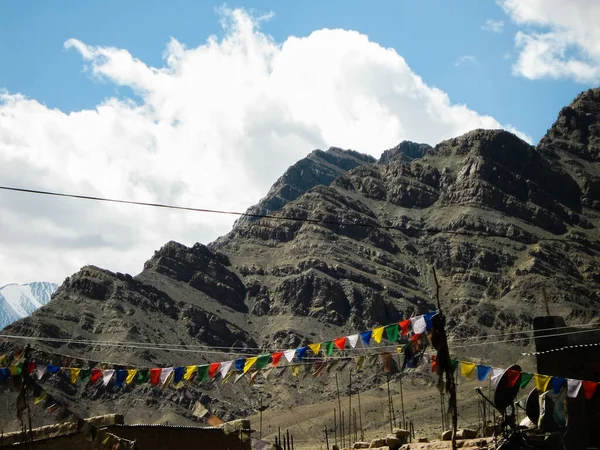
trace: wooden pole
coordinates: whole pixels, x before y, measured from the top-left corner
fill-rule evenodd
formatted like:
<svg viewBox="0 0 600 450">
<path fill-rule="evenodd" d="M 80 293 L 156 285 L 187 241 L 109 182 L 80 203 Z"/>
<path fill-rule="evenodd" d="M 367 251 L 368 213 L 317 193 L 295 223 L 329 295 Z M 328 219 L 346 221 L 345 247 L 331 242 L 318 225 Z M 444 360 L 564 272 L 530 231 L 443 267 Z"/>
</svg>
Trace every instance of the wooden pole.
<svg viewBox="0 0 600 450">
<path fill-rule="evenodd" d="M 328 432 L 327 426 L 325 426 L 324 429 L 326 442 L 327 450 L 329 450 Z"/>
<path fill-rule="evenodd" d="M 357 393 L 358 398 L 359 418 L 359 424 L 361 435 L 361 441 L 364 441 L 364 431 L 362 421 L 361 401 L 360 398 L 360 389 Z"/>
<path fill-rule="evenodd" d="M 392 412 L 391 399 L 389 383 L 389 374 L 387 374 L 387 386 L 388 402 L 389 416 L 390 430 L 390 434 L 393 430 L 392 421 Z"/>
<path fill-rule="evenodd" d="M 294 444 L 293 435 L 291 435 L 291 450 L 294 450 Z"/>
<path fill-rule="evenodd" d="M 281 429 L 282 428 L 278 427 L 278 439 L 280 447 L 281 447 Z"/>
<path fill-rule="evenodd" d="M 287 449 L 290 450 L 291 450 L 290 439 L 290 434 L 288 429 L 286 429 L 287 441 Z"/>
<path fill-rule="evenodd" d="M 262 439 L 262 434 L 263 416 L 263 408 L 262 395 L 260 398 L 260 421 L 259 434 L 259 438 Z"/>
<path fill-rule="evenodd" d="M 337 372 L 335 376 L 336 380 L 336 386 L 338 401 L 338 405 L 339 409 L 338 410 L 340 421 L 339 420 L 340 432 L 340 440 L 342 444 L 342 448 L 343 447 L 343 443 L 344 427 L 342 417 L 341 396 L 340 398 L 339 385 Z"/>
<path fill-rule="evenodd" d="M 405 411 L 403 397 L 403 391 L 402 376 L 401 374 L 399 378 L 400 394 L 401 405 L 402 421 L 402 428 L 406 427 Z"/>
<path fill-rule="evenodd" d="M 356 442 L 358 441 L 358 437 L 357 433 L 358 433 L 356 424 L 357 422 L 356 415 L 356 411 L 354 408 L 353 412 L 354 430 L 354 441 Z"/>
<path fill-rule="evenodd" d="M 345 432 L 345 416 L 343 410 L 341 413 L 341 421 L 342 433 L 341 438 L 342 448 L 346 448 L 346 445 L 345 447 L 346 442 L 345 437 L 346 439 Z"/>
<path fill-rule="evenodd" d="M 349 425 L 348 430 L 348 446 L 350 446 L 350 442 L 352 438 L 352 384 L 352 369 L 350 369 L 349 372 L 349 395 L 348 416 L 348 421 Z"/>
<path fill-rule="evenodd" d="M 337 447 L 338 442 L 337 439 L 337 412 L 335 408 L 334 409 L 334 443 Z"/>
</svg>

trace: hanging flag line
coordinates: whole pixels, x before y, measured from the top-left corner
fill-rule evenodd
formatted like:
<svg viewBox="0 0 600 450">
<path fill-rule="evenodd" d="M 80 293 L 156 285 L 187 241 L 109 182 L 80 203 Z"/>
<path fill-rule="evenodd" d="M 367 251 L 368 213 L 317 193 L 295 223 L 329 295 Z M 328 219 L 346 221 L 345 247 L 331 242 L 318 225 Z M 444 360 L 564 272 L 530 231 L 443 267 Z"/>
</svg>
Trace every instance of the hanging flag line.
<svg viewBox="0 0 600 450">
<path fill-rule="evenodd" d="M 506 370 L 505 386 L 510 388 L 518 384 L 523 390 L 533 378 L 537 389 L 540 394 L 550 390 L 551 388 L 555 395 L 559 395 L 565 388 L 568 397 L 573 399 L 577 397 L 582 388 L 586 399 L 590 400 L 594 397 L 599 383 L 595 381 L 590 381 L 552 376 L 534 373 L 529 373 L 510 369 Z M 483 381 L 490 376 L 492 385 L 496 389 L 505 371 L 505 369 L 458 360 L 451 360 L 451 367 L 460 372 L 462 376 L 469 380 L 474 380 Z M 432 372 L 437 372 L 437 362 L 432 357 Z"/>
<path fill-rule="evenodd" d="M 587 344 L 578 344 L 560 347 L 543 351 L 529 352 L 522 352 L 521 355 L 526 356 L 534 356 L 544 354 L 578 348 L 589 347 L 600 346 L 600 343 L 591 343 Z"/>
</svg>

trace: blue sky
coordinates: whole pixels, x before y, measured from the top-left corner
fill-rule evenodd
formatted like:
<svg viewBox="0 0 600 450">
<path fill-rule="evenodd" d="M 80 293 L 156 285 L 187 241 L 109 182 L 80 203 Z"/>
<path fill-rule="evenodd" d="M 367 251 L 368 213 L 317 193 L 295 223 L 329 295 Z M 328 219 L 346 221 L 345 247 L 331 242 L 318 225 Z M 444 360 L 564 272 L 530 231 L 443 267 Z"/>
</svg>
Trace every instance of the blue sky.
<svg viewBox="0 0 600 450">
<path fill-rule="evenodd" d="M 532 80 L 512 75 L 511 66 L 515 59 L 514 38 L 516 29 L 500 6 L 493 1 L 456 0 L 394 1 L 367 2 L 359 0 L 309 1 L 300 2 L 266 1 L 228 2 L 227 7 L 243 7 L 259 14 L 274 13 L 274 18 L 262 24 L 262 30 L 280 42 L 290 35 L 305 36 L 320 28 L 340 28 L 359 31 L 384 47 L 394 48 L 426 83 L 448 92 L 453 103 L 463 103 L 482 114 L 490 114 L 502 123 L 510 124 L 525 132 L 537 142 L 554 120 L 561 107 L 567 104 L 581 91 L 592 86 L 567 80 Z M 91 81 L 82 71 L 81 57 L 76 52 L 63 50 L 63 43 L 71 37 L 91 45 L 111 46 L 128 49 L 133 56 L 157 67 L 162 65 L 161 55 L 168 40 L 173 37 L 190 47 L 204 43 L 210 34 L 223 35 L 216 10 L 222 2 L 179 0 L 160 1 L 151 0 L 71 2 L 67 8 L 51 2 L 26 1 L 4 2 L 0 5 L 0 58 L 3 68 L 0 72 L 0 87 L 37 99 L 48 106 L 70 111 L 93 107 L 106 96 L 131 94 L 129 90 Z M 505 21 L 503 33 L 485 32 L 482 27 L 487 19 Z M 477 62 L 454 66 L 457 59 L 465 55 L 475 56 Z"/>
<path fill-rule="evenodd" d="M 404 139 L 434 144 L 477 128 L 505 128 L 536 144 L 563 108 L 580 92 L 600 84 L 600 3 L 587 0 L 406 0 L 368 2 L 363 0 L 241 1 L 230 3 L 184 0 L 122 0 L 57 2 L 21 0 L 0 2 L 0 185 L 217 209 L 241 211 L 256 203 L 285 169 L 316 148 L 343 147 L 378 156 Z M 235 218 L 109 205 L 0 192 L 0 283 L 62 280 L 87 263 L 136 274 L 153 251 L 171 239 L 186 244 L 207 243 L 228 232 Z"/>
</svg>

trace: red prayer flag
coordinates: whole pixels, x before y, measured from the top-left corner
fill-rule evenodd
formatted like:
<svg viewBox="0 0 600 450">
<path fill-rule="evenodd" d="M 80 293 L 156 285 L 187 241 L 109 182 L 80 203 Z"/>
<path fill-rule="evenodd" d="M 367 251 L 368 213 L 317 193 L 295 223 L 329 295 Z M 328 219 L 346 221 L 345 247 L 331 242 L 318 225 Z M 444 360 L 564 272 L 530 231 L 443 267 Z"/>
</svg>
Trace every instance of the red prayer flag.
<svg viewBox="0 0 600 450">
<path fill-rule="evenodd" d="M 421 335 L 422 334 L 413 334 L 413 336 L 411 336 L 410 340 L 413 342 L 417 342 L 419 339 Z"/>
<path fill-rule="evenodd" d="M 150 381 L 152 385 L 158 385 L 160 382 L 160 377 L 162 369 L 158 368 L 152 368 L 154 369 L 150 369 Z"/>
<path fill-rule="evenodd" d="M 399 326 L 400 326 L 402 331 L 402 335 L 405 336 L 408 334 L 409 328 L 411 321 L 409 320 L 399 321 Z"/>
<path fill-rule="evenodd" d="M 592 399 L 594 395 L 598 385 L 598 382 L 590 381 L 582 381 L 582 386 L 584 390 L 585 398 L 589 400 L 590 399 Z"/>
<path fill-rule="evenodd" d="M 220 367 L 220 364 L 222 363 L 211 363 L 209 367 L 208 373 L 210 377 L 210 378 L 214 378 Z"/>
<path fill-rule="evenodd" d="M 507 387 L 514 387 L 514 386 L 520 378 L 522 372 L 511 369 L 510 369 L 508 370 L 507 371 L 507 378 L 506 383 Z"/>
<path fill-rule="evenodd" d="M 97 368 L 93 368 L 91 372 L 90 381 L 91 384 L 96 384 L 100 378 L 100 377 L 102 374 L 102 370 Z"/>
<path fill-rule="evenodd" d="M 32 363 L 28 363 L 27 365 L 27 369 L 26 369 L 28 374 L 31 374 L 36 368 L 36 364 Z"/>
<path fill-rule="evenodd" d="M 278 364 L 283 354 L 283 352 L 277 352 L 272 354 L 272 363 L 273 367 L 277 367 Z"/>
<path fill-rule="evenodd" d="M 436 355 L 432 355 L 432 371 L 434 374 L 437 370 L 437 366 L 438 366 L 436 358 Z"/>
<path fill-rule="evenodd" d="M 342 338 L 335 339 L 334 342 L 335 346 L 339 349 L 342 350 L 345 348 L 346 340 L 348 338 L 344 337 L 340 337 Z"/>
</svg>

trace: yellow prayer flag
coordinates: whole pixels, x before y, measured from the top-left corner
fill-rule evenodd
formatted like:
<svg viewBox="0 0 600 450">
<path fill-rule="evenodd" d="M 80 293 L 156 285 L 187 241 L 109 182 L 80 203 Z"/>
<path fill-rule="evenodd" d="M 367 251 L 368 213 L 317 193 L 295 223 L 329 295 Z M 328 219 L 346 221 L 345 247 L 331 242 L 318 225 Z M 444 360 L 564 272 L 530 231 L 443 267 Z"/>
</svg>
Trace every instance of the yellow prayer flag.
<svg viewBox="0 0 600 450">
<path fill-rule="evenodd" d="M 19 368 L 19 366 L 15 365 L 11 365 L 9 368 L 9 369 L 11 376 L 15 376 L 19 374 L 20 373 Z"/>
<path fill-rule="evenodd" d="M 381 327 L 373 329 L 372 334 L 372 338 L 376 343 L 380 343 L 382 339 L 385 328 L 386 327 Z"/>
<path fill-rule="evenodd" d="M 38 404 L 46 399 L 48 395 L 47 394 L 45 391 L 43 391 L 36 397 L 34 397 L 34 404 Z"/>
<path fill-rule="evenodd" d="M 70 373 L 70 381 L 72 384 L 76 384 L 78 378 L 80 373 L 81 369 L 77 368 L 71 368 L 69 369 Z"/>
<path fill-rule="evenodd" d="M 6 355 L 5 354 L 0 356 L 0 367 L 4 368 L 5 367 L 8 365 L 8 360 Z"/>
<path fill-rule="evenodd" d="M 295 365 L 291 366 L 292 375 L 296 377 L 299 377 L 301 373 L 301 370 L 302 366 L 298 364 L 299 365 Z"/>
<path fill-rule="evenodd" d="M 535 373 L 534 378 L 535 378 L 536 388 L 540 394 L 541 393 L 546 392 L 548 389 L 549 384 L 552 377 L 551 376 L 536 374 Z"/>
<path fill-rule="evenodd" d="M 361 355 L 354 358 L 357 368 L 356 366 L 357 371 L 361 371 L 363 369 L 364 363 L 366 358 L 365 355 Z"/>
<path fill-rule="evenodd" d="M 127 371 L 126 384 L 130 384 L 133 382 L 136 375 L 138 371 L 137 369 L 130 369 Z"/>
<path fill-rule="evenodd" d="M 230 372 L 229 371 L 225 377 L 224 377 L 222 382 L 225 383 L 229 382 L 233 377 L 235 373 L 236 372 L 231 371 Z"/>
<path fill-rule="evenodd" d="M 314 353 L 312 354 L 318 355 L 320 351 L 321 345 L 321 343 L 317 343 L 315 344 L 311 344 L 308 346 L 311 350 Z"/>
<path fill-rule="evenodd" d="M 196 365 L 192 366 L 187 366 L 183 377 L 186 381 L 191 381 L 194 376 L 196 372 L 198 366 Z"/>
<path fill-rule="evenodd" d="M 243 371 L 243 372 L 245 375 L 256 362 L 258 358 L 258 357 L 247 358 L 246 360 Z"/>
<path fill-rule="evenodd" d="M 473 379 L 474 376 L 476 372 L 476 366 L 478 366 L 474 363 L 460 361 L 461 367 L 461 374 L 465 377 L 470 380 Z"/>
</svg>

